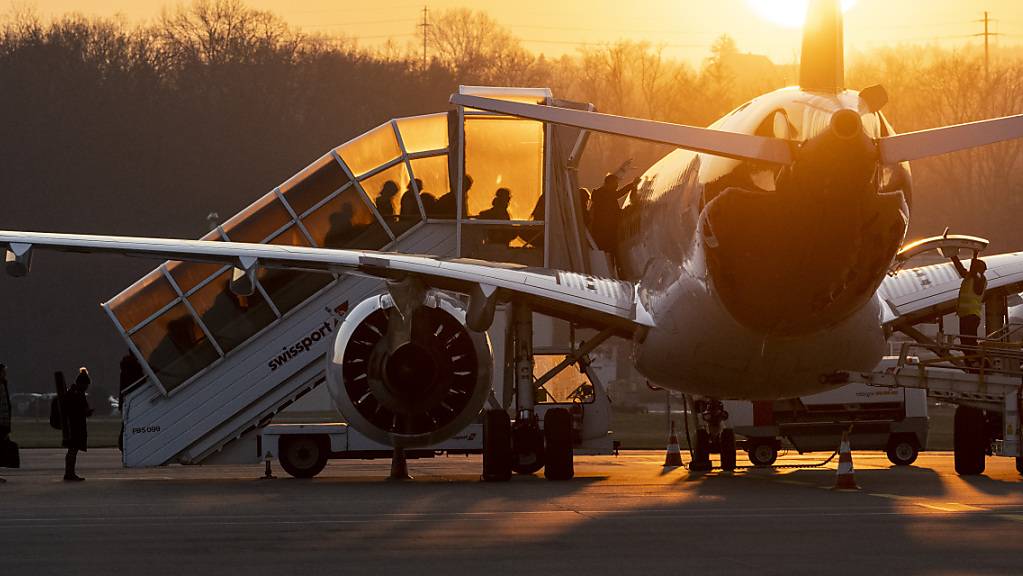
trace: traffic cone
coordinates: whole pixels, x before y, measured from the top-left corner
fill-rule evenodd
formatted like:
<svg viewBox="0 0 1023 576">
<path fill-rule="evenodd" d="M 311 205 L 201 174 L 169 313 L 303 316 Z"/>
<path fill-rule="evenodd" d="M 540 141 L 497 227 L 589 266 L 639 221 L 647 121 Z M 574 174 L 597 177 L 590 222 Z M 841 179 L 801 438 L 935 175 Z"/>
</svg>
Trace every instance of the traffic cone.
<svg viewBox="0 0 1023 576">
<path fill-rule="evenodd" d="M 680 467 L 683 465 L 681 453 L 677 436 L 675 430 L 675 426 L 674 421 L 671 421 L 671 429 L 665 458 L 664 467 Z"/>
<path fill-rule="evenodd" d="M 839 460 L 834 490 L 859 490 L 854 477 L 854 470 L 849 438 L 849 430 L 843 431 L 839 452 Z"/>
</svg>

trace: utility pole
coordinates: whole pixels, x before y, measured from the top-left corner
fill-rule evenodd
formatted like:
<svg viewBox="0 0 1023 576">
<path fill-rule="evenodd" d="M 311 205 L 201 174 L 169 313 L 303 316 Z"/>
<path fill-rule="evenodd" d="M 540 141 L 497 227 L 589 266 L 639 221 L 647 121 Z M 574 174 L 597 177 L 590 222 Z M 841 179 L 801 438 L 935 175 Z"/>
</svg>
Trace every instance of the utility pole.
<svg viewBox="0 0 1023 576">
<path fill-rule="evenodd" d="M 991 21 L 989 12 L 985 10 L 983 19 L 978 21 L 984 23 L 984 32 L 981 34 L 977 34 L 973 36 L 984 36 L 985 58 L 985 80 L 988 85 L 990 82 L 990 37 L 999 35 L 990 31 L 990 25 Z"/>
<path fill-rule="evenodd" d="M 423 70 L 426 70 L 428 64 L 427 59 L 428 30 L 431 25 L 428 21 L 428 7 L 424 5 L 422 12 L 422 21 L 418 26 L 422 28 L 423 42 L 422 62 Z"/>
</svg>

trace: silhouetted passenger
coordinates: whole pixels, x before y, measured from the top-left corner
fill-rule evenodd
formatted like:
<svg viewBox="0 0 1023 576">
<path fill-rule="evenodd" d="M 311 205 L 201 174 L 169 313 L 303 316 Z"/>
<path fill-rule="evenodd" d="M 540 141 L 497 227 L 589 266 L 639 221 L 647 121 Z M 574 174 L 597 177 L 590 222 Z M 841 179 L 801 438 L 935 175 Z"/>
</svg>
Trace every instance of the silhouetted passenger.
<svg viewBox="0 0 1023 576">
<path fill-rule="evenodd" d="M 87 451 L 88 440 L 87 425 L 86 419 L 91 416 L 93 412 L 87 401 L 86 392 L 91 384 L 91 379 L 86 368 L 82 367 L 72 386 L 67 390 L 61 407 L 67 427 L 65 446 L 68 450 L 66 455 L 64 480 L 77 482 L 85 479 L 78 476 L 75 471 L 78 453 Z"/>
<path fill-rule="evenodd" d="M 355 236 L 357 233 L 353 225 L 354 213 L 353 206 L 348 202 L 342 203 L 341 210 L 330 215 L 330 227 L 324 239 L 324 247 L 338 249 L 345 248 Z"/>
<path fill-rule="evenodd" d="M 399 219 L 407 221 L 414 221 L 420 219 L 419 206 L 416 197 L 415 191 L 417 188 L 422 194 L 422 189 L 423 183 L 418 177 L 415 181 L 415 189 L 411 180 L 402 196 L 400 202 L 400 206 Z"/>
<path fill-rule="evenodd" d="M 118 440 L 118 447 L 123 452 L 124 422 L 125 398 L 124 394 L 127 388 L 144 377 L 144 370 L 131 351 L 129 350 L 120 362 L 119 389 L 118 393 L 119 403 L 119 409 L 121 413 L 122 420 L 121 431 Z"/>
<path fill-rule="evenodd" d="M 438 218 L 455 218 L 457 210 L 457 198 L 455 190 L 441 196 L 436 202 L 433 207 L 433 212 L 427 212 L 432 216 Z M 468 193 L 473 184 L 473 180 L 470 175 L 465 174 L 463 178 L 462 190 L 463 198 L 468 197 Z"/>
<path fill-rule="evenodd" d="M 400 190 L 398 184 L 391 180 L 387 180 L 383 185 L 380 192 L 375 201 L 375 204 L 380 214 L 386 222 L 391 223 L 396 221 L 395 200 Z"/>
<path fill-rule="evenodd" d="M 984 295 L 987 284 L 985 274 L 987 264 L 979 258 L 975 250 L 969 271 L 963 266 L 957 255 L 952 257 L 952 261 L 958 273 L 963 280 L 960 287 L 957 304 L 957 315 L 959 319 L 960 342 L 964 346 L 973 347 L 977 345 L 977 333 L 980 325 Z M 977 353 L 973 351 L 966 351 L 968 355 Z"/>
<path fill-rule="evenodd" d="M 483 211 L 478 215 L 478 219 L 483 220 L 511 220 L 509 209 L 511 198 L 511 191 L 507 188 L 498 188 L 492 201 L 492 207 Z M 513 230 L 489 229 L 486 235 L 486 243 L 493 245 L 503 245 L 507 246 L 518 234 Z"/>
<path fill-rule="evenodd" d="M 615 174 L 607 174 L 602 186 L 593 191 L 591 200 L 590 231 L 599 249 L 613 254 L 616 248 L 618 227 L 621 216 L 620 200 L 637 186 L 638 178 L 623 188 L 619 188 L 619 177 Z"/>
<path fill-rule="evenodd" d="M 537 200 L 531 213 L 531 219 L 534 221 L 543 221 L 545 218 L 545 196 L 542 192 Z"/>
<path fill-rule="evenodd" d="M 589 191 L 586 187 L 581 187 L 577 190 L 577 194 L 579 205 L 581 219 L 580 220 L 588 229 L 590 225 L 590 200 L 591 196 Z"/>
</svg>

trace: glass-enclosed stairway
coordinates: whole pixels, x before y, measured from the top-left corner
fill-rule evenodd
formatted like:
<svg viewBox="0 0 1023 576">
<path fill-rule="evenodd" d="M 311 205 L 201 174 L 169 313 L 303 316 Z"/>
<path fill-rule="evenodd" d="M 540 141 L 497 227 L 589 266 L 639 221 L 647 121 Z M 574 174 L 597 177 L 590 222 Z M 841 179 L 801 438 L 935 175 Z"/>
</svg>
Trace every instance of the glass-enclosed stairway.
<svg viewBox="0 0 1023 576">
<path fill-rule="evenodd" d="M 339 249 L 374 250 L 470 258 L 588 271 L 589 253 L 576 193 L 575 167 L 586 138 L 580 131 L 460 108 L 449 112 L 392 120 L 334 149 L 202 238 L 206 240 L 262 243 Z M 230 289 L 233 267 L 172 261 L 164 263 L 103 306 L 147 374 L 125 394 L 124 463 L 129 466 L 152 466 L 175 462 L 197 463 L 228 449 L 240 437 L 251 439 L 276 413 L 324 381 L 325 355 L 348 308 L 385 289 L 381 281 L 319 272 L 260 268 L 252 296 L 238 296 Z M 461 92 L 542 104 L 579 107 L 554 100 L 547 89 L 462 88 Z M 236 450 L 246 450 L 241 460 L 260 458 L 250 442 L 236 442 Z"/>
</svg>

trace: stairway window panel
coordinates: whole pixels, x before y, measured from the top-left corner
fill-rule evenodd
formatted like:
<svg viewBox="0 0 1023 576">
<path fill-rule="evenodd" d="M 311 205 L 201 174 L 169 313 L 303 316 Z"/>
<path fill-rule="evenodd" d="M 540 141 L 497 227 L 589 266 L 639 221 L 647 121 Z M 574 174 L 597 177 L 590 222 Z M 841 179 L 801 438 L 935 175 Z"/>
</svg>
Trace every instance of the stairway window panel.
<svg viewBox="0 0 1023 576">
<path fill-rule="evenodd" d="M 342 187 L 350 181 L 347 175 L 334 157 L 328 154 L 289 180 L 279 188 L 281 192 L 296 214 L 303 215 L 318 203 Z"/>
<path fill-rule="evenodd" d="M 292 221 L 292 217 L 273 192 L 261 197 L 257 202 L 226 222 L 222 227 L 230 242 L 262 243 L 273 234 Z"/>
<path fill-rule="evenodd" d="M 401 152 L 391 124 L 387 123 L 366 133 L 354 140 L 338 148 L 337 152 L 354 175 L 358 177 L 401 156 Z"/>
<path fill-rule="evenodd" d="M 421 216 L 415 193 L 410 184 L 410 179 L 404 162 L 394 166 L 360 182 L 367 196 L 372 199 L 383 220 L 390 228 L 395 237 L 399 236 L 421 220 Z"/>
<path fill-rule="evenodd" d="M 466 213 L 469 217 L 490 219 L 531 220 L 542 194 L 544 139 L 543 124 L 535 121 L 487 117 L 465 119 L 465 171 L 473 183 L 466 196 Z M 511 200 L 501 200 L 501 194 L 509 195 Z M 509 192 L 498 194 L 498 189 L 504 189 Z"/>
<path fill-rule="evenodd" d="M 177 294 L 159 269 L 148 274 L 110 301 L 109 307 L 125 331 L 129 331 L 148 318 L 178 298 Z"/>
<path fill-rule="evenodd" d="M 448 155 L 443 155 L 412 160 L 411 165 L 413 177 L 421 181 L 420 196 L 428 218 L 454 218 L 454 213 L 443 214 L 442 204 L 438 206 L 437 201 L 451 193 L 448 172 Z"/>
<path fill-rule="evenodd" d="M 282 314 L 288 312 L 307 300 L 332 282 L 334 278 L 331 274 L 278 269 L 261 268 L 257 274 L 260 284 Z M 297 227 L 292 227 L 268 243 L 275 245 L 298 246 L 309 247 L 308 243 Z"/>
<path fill-rule="evenodd" d="M 218 359 L 218 354 L 184 304 L 179 303 L 162 314 L 130 337 L 167 392 L 179 386 Z"/>
<path fill-rule="evenodd" d="M 448 115 L 444 113 L 435 114 L 405 118 L 397 120 L 397 124 L 405 150 L 410 154 L 448 148 Z"/>
<path fill-rule="evenodd" d="M 501 225 L 466 223 L 462 228 L 461 253 L 463 257 L 495 262 L 514 263 L 532 266 L 543 266 L 543 226 L 531 225 Z"/>
<path fill-rule="evenodd" d="M 225 353 L 237 347 L 276 320 L 276 315 L 257 290 L 252 296 L 238 296 L 230 290 L 229 285 L 233 270 L 227 270 L 188 298 L 201 320 Z"/>
<path fill-rule="evenodd" d="M 318 247 L 341 249 L 380 249 L 390 242 L 390 238 L 373 213 L 366 204 L 357 189 L 353 186 L 347 189 L 336 197 L 304 218 L 303 223 Z"/>
</svg>

